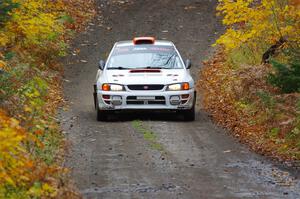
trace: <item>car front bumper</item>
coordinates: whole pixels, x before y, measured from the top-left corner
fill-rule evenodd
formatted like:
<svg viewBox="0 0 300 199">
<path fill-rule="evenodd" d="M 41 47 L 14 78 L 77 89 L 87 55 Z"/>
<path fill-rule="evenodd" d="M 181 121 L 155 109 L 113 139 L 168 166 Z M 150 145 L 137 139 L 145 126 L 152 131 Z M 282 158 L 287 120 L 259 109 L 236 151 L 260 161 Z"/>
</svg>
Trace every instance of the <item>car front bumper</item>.
<svg viewBox="0 0 300 199">
<path fill-rule="evenodd" d="M 196 93 L 194 89 L 192 89 L 185 91 L 133 91 L 135 92 L 127 91 L 97 91 L 97 101 L 99 110 L 185 110 L 190 109 L 194 106 L 196 97 Z"/>
</svg>

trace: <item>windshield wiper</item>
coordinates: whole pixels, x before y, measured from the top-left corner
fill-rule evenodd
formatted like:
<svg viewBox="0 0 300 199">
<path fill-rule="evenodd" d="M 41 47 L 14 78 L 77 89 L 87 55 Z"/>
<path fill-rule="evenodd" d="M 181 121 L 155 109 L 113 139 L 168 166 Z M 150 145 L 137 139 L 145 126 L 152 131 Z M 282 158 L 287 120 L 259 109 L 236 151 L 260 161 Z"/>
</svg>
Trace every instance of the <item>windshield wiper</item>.
<svg viewBox="0 0 300 199">
<path fill-rule="evenodd" d="M 141 68 L 142 69 L 165 69 L 163 67 L 159 66 L 149 66 Z"/>
<path fill-rule="evenodd" d="M 129 68 L 120 66 L 118 67 L 112 67 L 106 68 L 109 70 L 128 70 L 132 68 Z"/>
<path fill-rule="evenodd" d="M 169 63 L 174 56 L 176 56 L 176 53 L 174 53 L 168 58 L 169 59 L 165 62 L 166 63 L 161 66 L 166 66 L 168 63 L 169 65 Z"/>
<path fill-rule="evenodd" d="M 149 69 L 172 69 L 169 67 L 164 67 L 162 66 L 167 66 L 173 57 L 176 56 L 176 53 L 173 53 L 163 65 L 159 66 L 152 66 L 154 67 L 148 66 L 144 68 Z"/>
<path fill-rule="evenodd" d="M 172 69 L 172 67 L 165 67 L 163 66 L 167 66 L 172 59 L 172 58 L 178 54 L 174 53 L 173 53 L 163 65 L 157 67 L 155 68 L 166 69 Z"/>
</svg>

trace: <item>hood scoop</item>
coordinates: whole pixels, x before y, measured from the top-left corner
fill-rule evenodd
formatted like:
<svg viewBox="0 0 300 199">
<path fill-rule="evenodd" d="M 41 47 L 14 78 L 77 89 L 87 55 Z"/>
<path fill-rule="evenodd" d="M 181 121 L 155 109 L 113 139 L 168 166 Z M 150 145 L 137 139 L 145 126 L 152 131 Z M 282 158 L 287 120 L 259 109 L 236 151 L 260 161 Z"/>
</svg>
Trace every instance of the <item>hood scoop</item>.
<svg viewBox="0 0 300 199">
<path fill-rule="evenodd" d="M 131 73 L 159 73 L 162 71 L 159 69 L 134 69 L 129 71 Z"/>
</svg>

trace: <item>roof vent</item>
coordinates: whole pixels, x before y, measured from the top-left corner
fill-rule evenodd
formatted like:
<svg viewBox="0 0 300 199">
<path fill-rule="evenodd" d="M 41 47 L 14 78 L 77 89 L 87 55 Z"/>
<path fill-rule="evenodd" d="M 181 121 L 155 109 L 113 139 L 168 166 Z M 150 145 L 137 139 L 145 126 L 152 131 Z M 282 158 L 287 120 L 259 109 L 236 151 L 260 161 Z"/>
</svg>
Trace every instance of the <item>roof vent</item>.
<svg viewBox="0 0 300 199">
<path fill-rule="evenodd" d="M 143 44 L 154 44 L 155 40 L 155 38 L 153 37 L 137 37 L 133 39 L 133 43 L 136 45 Z"/>
</svg>

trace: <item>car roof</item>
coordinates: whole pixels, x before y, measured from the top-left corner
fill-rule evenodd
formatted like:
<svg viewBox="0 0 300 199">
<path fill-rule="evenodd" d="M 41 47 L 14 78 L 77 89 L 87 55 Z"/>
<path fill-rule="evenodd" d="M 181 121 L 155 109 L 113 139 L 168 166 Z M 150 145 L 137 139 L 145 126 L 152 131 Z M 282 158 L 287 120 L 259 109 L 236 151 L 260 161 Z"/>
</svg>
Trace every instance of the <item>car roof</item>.
<svg viewBox="0 0 300 199">
<path fill-rule="evenodd" d="M 155 40 L 155 42 L 156 43 L 152 44 L 149 45 L 153 45 L 156 46 L 154 45 L 167 46 L 174 46 L 174 44 L 172 42 L 164 40 Z M 115 45 L 120 47 L 121 46 L 133 46 L 135 45 L 132 40 L 127 40 L 125 41 L 120 41 L 115 43 Z M 150 44 L 137 44 L 137 46 L 142 45 L 148 45 Z"/>
</svg>

